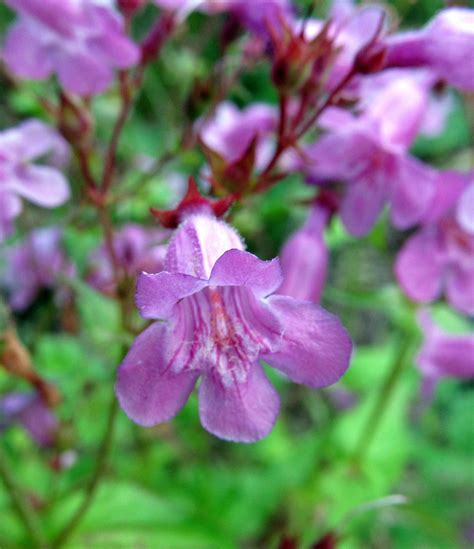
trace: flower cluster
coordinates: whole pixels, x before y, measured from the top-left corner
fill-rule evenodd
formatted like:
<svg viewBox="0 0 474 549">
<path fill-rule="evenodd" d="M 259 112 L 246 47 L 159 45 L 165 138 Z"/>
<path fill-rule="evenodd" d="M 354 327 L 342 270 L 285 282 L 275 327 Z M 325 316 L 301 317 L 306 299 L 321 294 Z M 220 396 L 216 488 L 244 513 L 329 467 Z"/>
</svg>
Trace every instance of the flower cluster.
<svg viewBox="0 0 474 549">
<path fill-rule="evenodd" d="M 1 55 L 11 81 L 56 79 L 57 97 L 41 99 L 58 130 L 38 120 L 27 120 L 0 133 L 0 241 L 12 237 L 1 274 L 1 284 L 13 312 L 24 312 L 45 288 L 64 296 L 64 280 L 82 276 L 94 288 L 119 302 L 124 330 L 130 325 L 133 285 L 140 316 L 153 322 L 139 334 L 120 367 L 115 391 L 123 409 L 134 422 L 148 426 L 170 420 L 184 404 L 198 382 L 200 420 L 208 431 L 226 440 L 253 442 L 269 434 L 279 412 L 279 397 L 266 375 L 264 363 L 293 381 L 315 389 L 336 383 L 349 366 L 352 341 L 339 320 L 320 306 L 331 260 L 325 234 L 337 218 L 351 237 L 366 237 L 388 209 L 388 225 L 407 234 L 395 260 L 394 279 L 410 301 L 425 304 L 443 299 L 463 315 L 474 316 L 474 177 L 456 164 L 436 167 L 414 154 L 418 136 L 441 134 L 457 101 L 448 86 L 463 92 L 474 91 L 474 67 L 467 62 L 474 47 L 474 11 L 463 7 L 440 10 L 423 30 L 395 32 L 387 11 L 378 6 L 361 7 L 348 0 L 333 1 L 327 21 L 304 15 L 288 0 L 153 0 L 148 7 L 157 17 L 144 36 L 135 42 L 134 15 L 148 3 L 140 0 L 6 0 L 16 17 L 5 37 Z M 178 153 L 195 146 L 201 150 L 204 164 L 183 163 L 183 171 L 196 171 L 211 197 L 201 195 L 192 177 L 187 194 L 174 210 L 159 210 L 148 197 L 146 206 L 162 226 L 151 229 L 129 219 L 125 220 L 121 205 L 128 190 L 116 183 L 127 168 L 121 163 L 119 139 L 142 85 L 144 72 L 160 53 L 163 45 L 196 9 L 204 17 L 223 17 L 222 52 L 232 43 L 241 54 L 238 70 L 229 77 L 224 62 L 209 77 L 208 108 L 204 113 L 184 108 L 186 121 Z M 229 220 L 219 220 L 231 207 L 252 209 L 252 199 L 294 174 L 305 183 L 307 219 L 282 245 L 281 260 L 263 261 L 246 250 L 241 237 Z M 60 206 L 70 198 L 70 187 L 65 175 L 69 147 L 73 151 L 80 177 L 70 216 L 78 226 L 90 223 L 91 215 L 84 205 L 95 208 L 104 239 L 82 254 L 66 254 L 62 227 L 24 222 L 29 234 L 15 242 L 14 220 L 21 214 L 23 199 L 45 209 Z M 421 324 L 427 338 L 417 360 L 422 373 L 432 381 L 447 375 L 471 378 L 472 339 L 445 335 L 423 317 Z M 276 105 L 257 101 L 241 106 L 239 95 L 228 91 L 249 65 L 264 63 Z M 106 148 L 98 145 L 101 129 L 97 129 L 94 96 L 109 91 L 118 93 L 119 113 Z M 26 426 L 29 422 L 32 401 L 13 397 L 2 407 Z M 189 105 L 201 81 L 197 76 L 185 105 Z M 131 183 L 132 195 L 141 198 L 142 186 Z"/>
</svg>

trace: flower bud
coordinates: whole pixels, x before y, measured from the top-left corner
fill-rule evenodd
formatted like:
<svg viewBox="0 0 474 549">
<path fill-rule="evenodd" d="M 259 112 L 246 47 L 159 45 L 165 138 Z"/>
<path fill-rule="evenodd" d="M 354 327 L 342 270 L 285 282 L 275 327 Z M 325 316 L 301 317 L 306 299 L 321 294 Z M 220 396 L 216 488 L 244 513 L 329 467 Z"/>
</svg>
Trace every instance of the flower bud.
<svg viewBox="0 0 474 549">
<path fill-rule="evenodd" d="M 118 0 L 118 6 L 121 11 L 126 15 L 132 15 L 139 10 L 145 5 L 147 0 Z"/>
<path fill-rule="evenodd" d="M 378 42 L 368 44 L 361 49 L 356 56 L 354 62 L 354 69 L 361 74 L 371 74 L 380 71 L 385 67 L 387 56 L 387 48 L 383 43 Z"/>
</svg>

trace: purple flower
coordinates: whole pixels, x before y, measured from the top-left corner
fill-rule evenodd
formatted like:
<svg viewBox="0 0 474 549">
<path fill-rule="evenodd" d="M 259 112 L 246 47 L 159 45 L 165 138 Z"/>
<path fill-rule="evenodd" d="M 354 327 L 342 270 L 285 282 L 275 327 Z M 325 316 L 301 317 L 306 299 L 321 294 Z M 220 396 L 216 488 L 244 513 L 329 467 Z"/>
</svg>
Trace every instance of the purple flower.
<svg viewBox="0 0 474 549">
<path fill-rule="evenodd" d="M 430 386 L 440 378 L 451 377 L 465 379 L 470 379 L 474 377 L 474 334 L 454 334 L 446 332 L 435 325 L 427 311 L 422 311 L 419 315 L 419 322 L 424 334 L 424 341 L 419 353 L 416 358 L 416 363 L 425 378 L 425 385 Z"/>
<path fill-rule="evenodd" d="M 9 303 L 14 310 L 21 311 L 27 308 L 34 300 L 42 289 L 53 289 L 58 283 L 58 276 L 72 276 L 74 272 L 74 267 L 66 258 L 62 245 L 62 232 L 56 227 L 45 227 L 31 232 L 25 241 L 8 249 L 6 253 L 7 264 L 3 276 L 3 283 L 9 294 Z M 57 294 L 59 298 L 62 294 Z"/>
<path fill-rule="evenodd" d="M 456 218 L 455 213 L 456 204 L 466 187 L 466 176 L 452 172 L 441 172 L 439 176 L 436 194 L 425 218 L 426 224 L 416 233 L 408 239 L 398 255 L 395 266 L 396 277 L 404 292 L 412 299 L 419 302 L 430 302 L 438 299 L 444 291 L 449 302 L 457 310 L 470 315 L 474 315 L 474 234 L 466 231 Z"/>
<path fill-rule="evenodd" d="M 97 0 L 7 0 L 7 4 L 18 12 L 19 18 L 10 29 L 6 37 L 3 56 L 9 70 L 18 77 L 37 80 L 49 77 L 52 73 L 56 73 L 62 87 L 69 92 L 84 95 L 96 94 L 105 90 L 113 80 L 113 68 L 126 68 L 132 65 L 138 60 L 139 50 L 125 34 L 121 17 L 112 7 L 111 2 L 101 2 Z"/>
<path fill-rule="evenodd" d="M 328 259 L 328 251 L 324 241 L 324 232 L 329 216 L 328 210 L 319 206 L 313 206 L 307 220 L 301 228 L 291 235 L 283 247 L 281 254 L 281 268 L 283 275 L 283 282 L 276 293 L 292 297 L 296 299 L 319 302 L 326 278 Z"/>
<path fill-rule="evenodd" d="M 0 433 L 13 424 L 17 423 L 23 426 L 38 445 L 45 447 L 51 446 L 54 441 L 55 434 L 57 427 L 57 420 L 54 414 L 45 404 L 39 395 L 32 393 L 27 393 L 13 392 L 0 397 Z"/>
<path fill-rule="evenodd" d="M 458 202 L 456 212 L 456 218 L 458 223 L 466 233 L 474 234 L 474 176 L 472 180 L 468 185 L 461 196 Z"/>
<path fill-rule="evenodd" d="M 141 271 L 158 272 L 163 269 L 166 250 L 166 246 L 163 242 L 167 235 L 164 231 L 159 229 L 147 230 L 138 225 L 128 224 L 123 227 L 115 234 L 114 241 L 116 257 L 120 265 L 129 277 L 136 277 Z M 113 294 L 115 290 L 114 274 L 106 247 L 102 245 L 91 254 L 92 271 L 88 279 L 89 283 L 104 293 Z"/>
<path fill-rule="evenodd" d="M 66 180 L 60 171 L 54 166 L 63 165 L 67 157 L 67 146 L 65 142 L 52 128 L 37 120 L 29 120 L 13 128 L 0 132 L 0 241 L 11 233 L 13 220 L 21 211 L 22 207 L 20 196 L 39 206 L 50 208 L 63 204 L 69 198 L 69 188 Z M 40 158 L 49 155 L 50 165 L 34 165 L 33 161 Z"/>
<path fill-rule="evenodd" d="M 407 149 L 416 135 L 424 119 L 427 99 L 426 89 L 417 78 L 392 78 L 366 101 L 363 113 L 356 117 L 338 108 L 329 109 L 321 119 L 321 124 L 330 130 L 316 142 L 306 148 L 306 171 L 311 179 L 317 181 L 338 180 L 348 183 L 341 207 L 342 221 L 349 232 L 356 236 L 364 235 L 370 230 L 387 202 L 391 208 L 391 222 L 398 228 L 407 228 L 419 221 L 424 213 L 434 193 L 435 171 L 407 154 Z"/>
<path fill-rule="evenodd" d="M 120 367 L 116 389 L 120 404 L 130 418 L 142 425 L 148 426 L 170 420 L 186 402 L 198 379 L 202 378 L 199 390 L 199 412 L 203 426 L 211 433 L 227 440 L 251 442 L 261 439 L 271 431 L 279 411 L 279 398 L 259 363 L 261 359 L 283 372 L 293 381 L 313 387 L 321 387 L 334 383 L 347 369 L 351 351 L 351 340 L 338 319 L 316 305 L 284 296 L 272 295 L 282 283 L 282 277 L 278 260 L 264 262 L 244 250 L 242 240 L 233 228 L 206 213 L 193 213 L 183 220 L 169 244 L 164 271 L 158 274 L 142 274 L 138 281 L 136 301 L 143 318 L 158 319 L 139 336 Z"/>
<path fill-rule="evenodd" d="M 203 123 L 200 130 L 200 136 L 205 145 L 222 156 L 229 163 L 236 161 L 245 153 L 254 137 L 258 137 L 256 156 L 257 166 L 261 167 L 271 155 L 272 151 L 271 143 L 266 138 L 275 130 L 277 123 L 277 114 L 274 108 L 265 104 L 255 103 L 241 111 L 230 102 L 224 102 L 219 105 L 213 118 Z"/>
<path fill-rule="evenodd" d="M 387 65 L 403 67 L 426 66 L 435 72 L 438 77 L 463 90 L 474 90 L 474 64 L 472 60 L 472 53 L 474 49 L 474 10 L 465 8 L 451 8 L 440 11 L 424 29 L 417 31 L 403 33 L 394 36 L 387 40 L 388 50 Z"/>
</svg>

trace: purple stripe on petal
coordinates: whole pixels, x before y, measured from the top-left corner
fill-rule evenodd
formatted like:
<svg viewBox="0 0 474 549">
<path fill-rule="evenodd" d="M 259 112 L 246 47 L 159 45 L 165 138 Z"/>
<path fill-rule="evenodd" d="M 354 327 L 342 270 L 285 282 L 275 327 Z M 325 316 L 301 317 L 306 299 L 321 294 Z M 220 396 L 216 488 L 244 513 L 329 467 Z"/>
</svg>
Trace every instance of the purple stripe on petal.
<svg viewBox="0 0 474 549">
<path fill-rule="evenodd" d="M 209 282 L 210 285 L 221 286 L 244 286 L 250 288 L 257 297 L 264 297 L 271 294 L 281 285 L 283 278 L 278 258 L 271 261 L 263 261 L 251 253 L 236 249 L 232 249 L 224 253 L 216 262 L 213 268 Z"/>
<path fill-rule="evenodd" d="M 283 326 L 283 336 L 277 352 L 266 354 L 261 357 L 272 366 L 282 371 L 293 381 L 307 385 L 313 388 L 323 387 L 336 382 L 345 372 L 348 368 L 352 349 L 352 345 L 350 337 L 338 318 L 312 303 L 297 300 L 284 296 L 271 296 L 268 301 L 272 310 L 279 318 Z"/>
<path fill-rule="evenodd" d="M 219 376 L 214 373 L 204 375 L 199 391 L 199 411 L 202 424 L 209 432 L 223 439 L 236 442 L 254 442 L 268 435 L 272 429 L 279 411 L 279 398 L 260 365 L 255 363 L 251 367 L 246 380 L 242 383 L 235 382 L 227 386 L 223 384 Z"/>
<path fill-rule="evenodd" d="M 116 387 L 116 393 L 121 406 L 125 412 L 132 420 L 141 425 L 150 426 L 167 421 L 176 415 L 186 402 L 195 385 L 199 373 L 187 371 L 178 373 L 166 368 L 166 354 L 168 331 L 165 325 L 158 323 L 154 323 L 137 337 L 132 347 L 126 356 L 119 369 Z"/>
</svg>

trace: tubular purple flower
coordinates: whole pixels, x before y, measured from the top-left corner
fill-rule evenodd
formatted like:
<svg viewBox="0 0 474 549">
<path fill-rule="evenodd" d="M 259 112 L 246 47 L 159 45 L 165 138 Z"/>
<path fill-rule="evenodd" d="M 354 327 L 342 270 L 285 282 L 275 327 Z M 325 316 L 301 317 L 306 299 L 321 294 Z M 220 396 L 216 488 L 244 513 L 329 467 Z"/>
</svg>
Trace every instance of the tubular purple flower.
<svg viewBox="0 0 474 549">
<path fill-rule="evenodd" d="M 474 90 L 474 64 L 472 60 L 472 53 L 474 49 L 474 10 L 466 8 L 456 8 L 452 7 L 439 12 L 423 30 L 403 33 L 387 39 L 386 43 L 388 47 L 387 56 L 387 66 L 407 67 L 426 66 L 436 73 L 439 78 L 454 86 L 467 91 Z"/>
<path fill-rule="evenodd" d="M 135 277 L 142 271 L 158 272 L 163 269 L 167 246 L 163 243 L 167 236 L 167 232 L 159 229 L 149 230 L 134 224 L 126 224 L 115 235 L 114 242 L 116 258 L 128 277 Z M 90 256 L 91 272 L 87 281 L 93 286 L 103 292 L 109 294 L 115 292 L 115 282 L 113 270 L 108 252 L 103 244 L 98 249 L 94 250 Z"/>
<path fill-rule="evenodd" d="M 453 172 L 441 172 L 438 177 L 437 191 L 425 220 L 425 225 L 417 232 L 409 238 L 399 253 L 395 265 L 395 274 L 402 289 L 413 300 L 426 303 L 438 299 L 445 291 L 448 302 L 457 310 L 468 315 L 474 315 L 474 234 L 467 232 L 455 217 L 456 204 L 466 188 L 466 176 Z"/>
<path fill-rule="evenodd" d="M 28 120 L 13 128 L 0 132 L 0 241 L 12 232 L 14 218 L 20 214 L 22 207 L 20 198 L 24 198 L 41 207 L 52 208 L 63 204 L 69 197 L 69 189 L 67 181 L 57 167 L 64 165 L 68 155 L 67 145 L 60 135 L 55 132 L 52 128 L 37 120 Z M 49 164 L 34 165 L 33 161 L 47 155 Z"/>
<path fill-rule="evenodd" d="M 229 102 L 224 102 L 219 105 L 213 118 L 203 123 L 200 132 L 201 139 L 209 148 L 218 153 L 229 162 L 237 161 L 244 153 L 254 138 L 258 136 L 256 155 L 256 162 L 258 167 L 262 167 L 272 154 L 272 146 L 267 138 L 277 127 L 277 114 L 275 108 L 262 103 L 255 103 L 241 111 L 236 106 Z"/>
<path fill-rule="evenodd" d="M 348 368 L 352 342 L 338 319 L 316 305 L 284 296 L 272 295 L 282 283 L 282 275 L 278 260 L 264 261 L 245 251 L 241 238 L 233 228 L 204 211 L 191 214 L 183 220 L 169 244 L 164 271 L 158 274 L 142 273 L 138 281 L 136 299 L 142 317 L 157 320 L 138 337 L 119 369 L 116 391 L 122 408 L 133 421 L 146 426 L 170 420 L 186 402 L 198 379 L 202 378 L 199 390 L 199 412 L 203 426 L 210 432 L 223 439 L 242 442 L 252 442 L 267 436 L 275 423 L 279 408 L 279 398 L 266 376 L 258 360 L 263 360 L 286 374 L 291 380 L 313 387 L 322 387 L 334 383 Z"/>
<path fill-rule="evenodd" d="M 19 17 L 7 34 L 4 47 L 3 58 L 9 70 L 17 77 L 36 80 L 48 78 L 52 73 L 56 73 L 61 85 L 66 91 L 80 95 L 92 95 L 104 91 L 112 82 L 114 68 L 126 69 L 139 60 L 139 49 L 125 34 L 122 16 L 116 12 L 111 3 L 97 0 L 7 0 L 7 4 L 18 13 Z"/>
<path fill-rule="evenodd" d="M 424 341 L 419 353 L 416 358 L 416 364 L 430 386 L 440 378 L 451 377 L 465 379 L 474 378 L 474 334 L 455 334 L 447 332 L 435 325 L 427 311 L 423 310 L 419 315 L 418 320 L 424 334 Z"/>
<path fill-rule="evenodd" d="M 313 144 L 306 147 L 306 158 L 311 159 L 303 167 L 311 179 L 318 181 L 339 180 L 348 183 L 341 207 L 341 218 L 348 231 L 355 236 L 362 236 L 370 230 L 387 202 L 391 208 L 391 221 L 396 228 L 405 229 L 420 221 L 435 191 L 435 173 L 433 169 L 407 154 L 407 150 L 423 122 L 427 103 L 426 87 L 417 78 L 391 78 L 373 95 L 360 116 L 356 117 L 338 108 L 329 108 L 321 118 L 321 125 L 330 131 Z"/>
<path fill-rule="evenodd" d="M 62 244 L 62 233 L 58 227 L 46 227 L 32 231 L 24 241 L 8 249 L 6 253 L 7 263 L 0 282 L 8 290 L 10 306 L 17 311 L 25 310 L 35 299 L 42 289 L 53 289 L 58 283 L 59 275 L 72 276 L 74 272 L 74 267 L 66 258 Z M 56 295 L 61 298 L 61 293 Z"/>
<path fill-rule="evenodd" d="M 0 397 L 0 433 L 15 423 L 22 425 L 36 443 L 43 447 L 51 446 L 54 441 L 55 434 L 57 427 L 57 418 L 36 393 L 27 393 L 13 392 Z"/>
<path fill-rule="evenodd" d="M 329 216 L 327 209 L 317 206 L 313 206 L 306 222 L 301 228 L 291 235 L 283 247 L 281 253 L 281 267 L 283 275 L 283 282 L 276 293 L 292 297 L 296 299 L 315 302 L 319 302 L 326 278 L 328 259 L 328 251 L 324 241 L 324 232 Z"/>
</svg>

